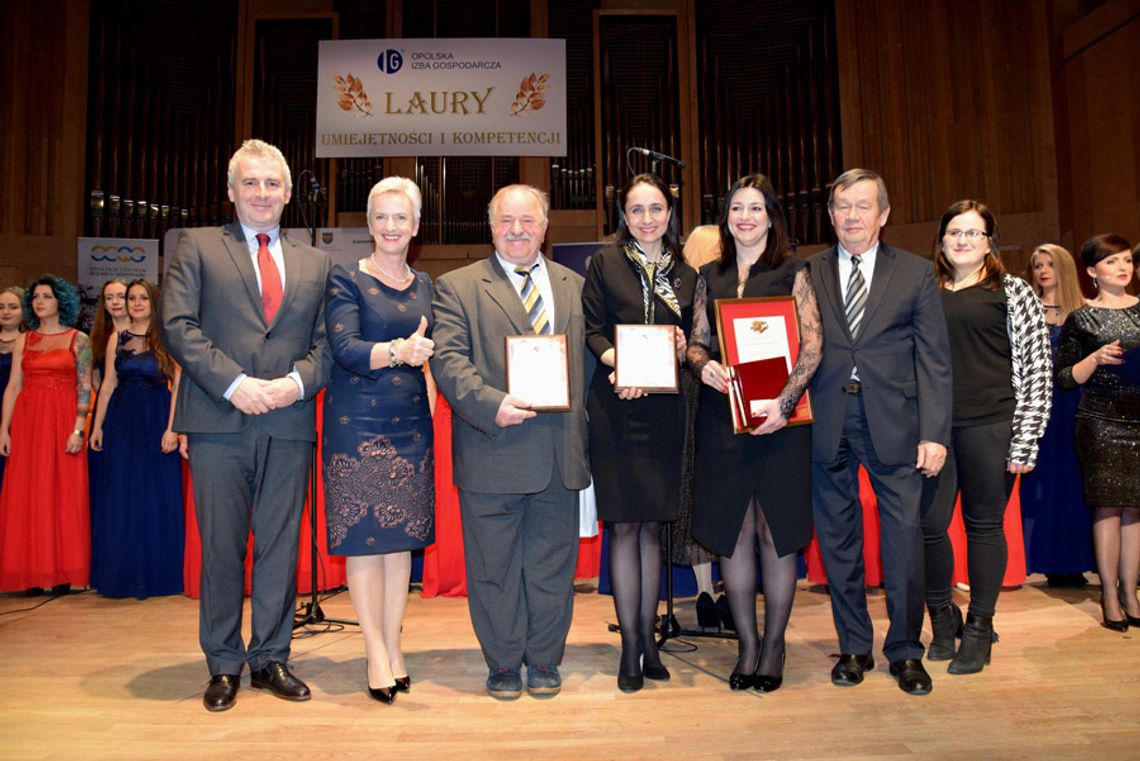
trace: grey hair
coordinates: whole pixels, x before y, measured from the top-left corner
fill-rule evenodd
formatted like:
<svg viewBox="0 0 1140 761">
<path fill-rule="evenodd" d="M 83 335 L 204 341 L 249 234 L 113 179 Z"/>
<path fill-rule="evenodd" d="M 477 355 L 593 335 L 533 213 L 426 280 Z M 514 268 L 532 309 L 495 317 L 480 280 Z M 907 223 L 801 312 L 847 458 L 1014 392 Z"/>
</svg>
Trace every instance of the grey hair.
<svg viewBox="0 0 1140 761">
<path fill-rule="evenodd" d="M 878 204 L 881 209 L 886 209 L 890 207 L 888 192 L 886 185 L 882 177 L 872 170 L 863 168 L 854 168 L 844 172 L 833 181 L 829 195 L 828 204 L 829 209 L 834 207 L 835 194 L 836 190 L 844 190 L 861 181 L 868 180 L 875 182 L 878 190 Z"/>
<path fill-rule="evenodd" d="M 244 141 L 238 150 L 234 153 L 229 162 L 227 172 L 227 185 L 233 187 L 235 174 L 239 162 L 243 159 L 249 157 L 256 157 L 267 158 L 280 164 L 284 172 L 286 190 L 291 191 L 292 187 L 291 173 L 287 162 L 281 151 L 273 145 L 258 139 L 249 139 Z"/>
<path fill-rule="evenodd" d="M 373 207 L 373 198 L 384 193 L 391 192 L 401 193 L 407 197 L 412 207 L 415 222 L 419 223 L 422 207 L 422 194 L 416 183 L 409 179 L 398 176 L 389 176 L 376 183 L 369 192 L 366 210 L 366 218 L 370 221 L 372 217 Z"/>
<path fill-rule="evenodd" d="M 488 220 L 490 225 L 494 227 L 497 207 L 503 197 L 517 189 L 530 194 L 538 201 L 541 210 L 544 225 L 548 222 L 550 205 L 549 199 L 546 193 L 530 185 L 520 183 L 505 186 L 495 193 L 488 205 Z"/>
</svg>

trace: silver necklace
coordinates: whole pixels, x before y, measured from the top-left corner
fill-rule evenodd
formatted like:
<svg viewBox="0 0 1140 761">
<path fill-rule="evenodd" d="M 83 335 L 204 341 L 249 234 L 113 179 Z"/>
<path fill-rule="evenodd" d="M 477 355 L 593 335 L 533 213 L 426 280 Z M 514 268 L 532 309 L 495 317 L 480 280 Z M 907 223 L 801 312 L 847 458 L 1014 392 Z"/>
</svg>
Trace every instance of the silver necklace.
<svg viewBox="0 0 1140 761">
<path fill-rule="evenodd" d="M 405 283 L 409 281 L 414 277 L 409 265 L 404 261 L 405 272 L 403 276 L 394 276 L 381 267 L 373 252 L 370 256 L 373 265 L 379 273 L 398 283 Z"/>
</svg>

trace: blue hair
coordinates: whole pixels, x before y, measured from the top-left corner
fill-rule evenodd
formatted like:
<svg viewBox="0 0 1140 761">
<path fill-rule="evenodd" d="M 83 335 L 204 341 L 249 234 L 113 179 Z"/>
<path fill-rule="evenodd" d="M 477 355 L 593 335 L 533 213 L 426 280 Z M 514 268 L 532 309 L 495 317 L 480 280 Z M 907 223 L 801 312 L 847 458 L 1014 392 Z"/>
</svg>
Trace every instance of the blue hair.
<svg viewBox="0 0 1140 761">
<path fill-rule="evenodd" d="M 33 310 L 32 303 L 34 292 L 37 286 L 45 285 L 49 287 L 58 302 L 59 317 L 61 325 L 73 327 L 78 319 L 80 312 L 80 298 L 78 288 L 74 285 L 62 278 L 51 274 L 45 274 L 28 284 L 22 298 L 25 320 L 29 328 L 35 330 L 40 327 L 40 323 Z"/>
</svg>

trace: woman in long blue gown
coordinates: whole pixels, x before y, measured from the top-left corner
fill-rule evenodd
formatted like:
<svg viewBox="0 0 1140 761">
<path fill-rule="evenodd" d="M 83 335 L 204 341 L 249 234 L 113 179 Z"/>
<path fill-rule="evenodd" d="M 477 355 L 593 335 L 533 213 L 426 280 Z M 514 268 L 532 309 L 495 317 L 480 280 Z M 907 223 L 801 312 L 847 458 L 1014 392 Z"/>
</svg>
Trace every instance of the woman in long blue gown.
<svg viewBox="0 0 1140 761">
<path fill-rule="evenodd" d="M 1023 475 L 1020 484 L 1020 498 L 1028 573 L 1044 573 L 1050 586 L 1081 586 L 1088 582 L 1082 573 L 1095 569 L 1092 547 L 1091 515 L 1085 504 L 1084 489 L 1077 463 L 1074 441 L 1075 416 L 1083 389 L 1064 390 L 1054 383 L 1050 420 L 1039 445 L 1038 464 L 1033 472 Z M 1085 300 L 1081 292 L 1074 260 L 1067 250 L 1054 244 L 1044 244 L 1036 248 L 1030 258 L 1027 279 L 1042 302 L 1050 334 L 1052 356 L 1055 362 L 1062 325 L 1070 313 L 1084 306 Z"/>
<path fill-rule="evenodd" d="M 22 330 L 23 318 L 22 299 L 24 290 L 16 285 L 0 291 L 0 397 L 7 385 L 11 373 L 13 350 L 17 338 Z M 0 455 L 0 484 L 2 484 L 7 457 Z"/>
<path fill-rule="evenodd" d="M 173 403 L 180 372 L 159 341 L 153 307 L 158 301 L 158 288 L 144 280 L 134 280 L 127 289 L 130 328 L 111 335 L 106 350 L 107 362 L 90 439 L 91 448 L 103 452 L 101 485 L 93 498 L 91 587 L 111 597 L 149 597 L 183 592 L 184 525 L 178 436 L 171 430 Z"/>
</svg>

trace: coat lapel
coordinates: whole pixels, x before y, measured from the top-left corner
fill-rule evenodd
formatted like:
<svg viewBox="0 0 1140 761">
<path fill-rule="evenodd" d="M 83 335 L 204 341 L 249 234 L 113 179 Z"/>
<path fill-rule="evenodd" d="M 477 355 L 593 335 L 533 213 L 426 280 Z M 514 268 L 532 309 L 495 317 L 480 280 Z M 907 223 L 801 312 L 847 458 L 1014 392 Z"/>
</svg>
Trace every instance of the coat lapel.
<svg viewBox="0 0 1140 761">
<path fill-rule="evenodd" d="M 850 340 L 850 332 L 843 306 L 842 291 L 839 284 L 838 261 L 838 249 L 834 247 L 820 259 L 819 287 L 826 295 L 826 301 L 833 312 L 836 322 L 841 325 Z"/>
<path fill-rule="evenodd" d="M 552 266 L 552 262 L 547 260 L 547 269 L 552 289 L 554 300 L 555 321 L 553 326 L 553 334 L 564 334 L 568 332 L 569 317 L 572 312 L 572 302 L 575 296 L 575 291 L 569 282 L 566 272 L 561 270 L 555 271 Z"/>
<path fill-rule="evenodd" d="M 226 248 L 240 275 L 253 308 L 264 322 L 264 313 L 261 302 L 260 292 L 257 282 L 257 274 L 254 270 L 242 227 L 239 222 L 232 222 L 224 227 L 224 233 L 223 238 Z"/>
<path fill-rule="evenodd" d="M 296 295 L 299 285 L 303 281 L 302 272 L 304 265 L 304 250 L 282 232 L 280 237 L 285 268 L 285 288 L 281 304 L 278 309 L 274 322 L 276 323 L 289 308 Z"/>
<path fill-rule="evenodd" d="M 876 311 L 889 287 L 897 262 L 897 256 L 894 251 L 881 242 L 876 257 L 876 263 L 866 306 L 864 320 L 860 334 L 865 335 L 868 330 L 870 322 L 874 319 Z"/>
<path fill-rule="evenodd" d="M 527 315 L 523 308 L 520 296 L 499 264 L 496 258 L 492 255 L 485 262 L 484 272 L 482 276 L 485 291 L 490 299 L 500 307 L 507 319 L 515 329 L 516 334 L 523 335 L 533 333 L 533 328 Z"/>
</svg>

